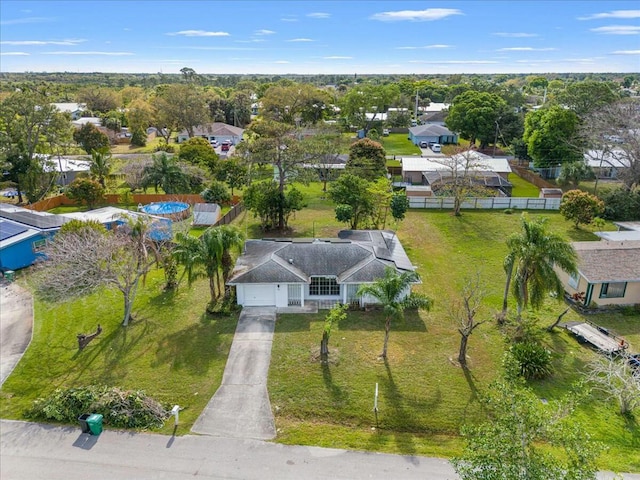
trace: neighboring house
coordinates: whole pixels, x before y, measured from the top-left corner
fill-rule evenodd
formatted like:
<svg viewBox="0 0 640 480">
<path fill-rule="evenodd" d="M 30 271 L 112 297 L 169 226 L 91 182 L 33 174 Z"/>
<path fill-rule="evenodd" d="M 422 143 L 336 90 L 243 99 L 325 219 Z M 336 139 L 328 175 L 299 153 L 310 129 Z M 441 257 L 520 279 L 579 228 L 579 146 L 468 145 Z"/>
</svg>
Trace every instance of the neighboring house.
<svg viewBox="0 0 640 480">
<path fill-rule="evenodd" d="M 422 142 L 444 144 L 458 144 L 458 136 L 445 127 L 437 124 L 428 124 L 426 125 L 420 125 L 409 128 L 409 138 L 415 145 L 419 145 Z"/>
<path fill-rule="evenodd" d="M 453 157 L 443 157 L 436 162 L 433 158 L 417 157 L 403 157 L 401 160 L 401 171 L 403 182 L 412 185 L 427 185 L 429 184 L 424 175 L 430 172 L 444 172 L 451 171 L 451 167 L 447 164 L 458 156 Z M 477 172 L 492 172 L 507 180 L 509 174 L 512 170 L 506 157 L 490 157 L 479 152 L 471 151 L 460 155 L 467 155 L 471 156 L 470 161 L 472 171 Z"/>
<path fill-rule="evenodd" d="M 54 236 L 63 224 L 75 219 L 84 220 L 96 220 L 110 229 L 125 222 L 122 216 L 127 215 L 133 216 L 142 215 L 153 219 L 150 237 L 157 241 L 172 239 L 172 222 L 168 219 L 111 207 L 106 207 L 86 212 L 78 212 L 63 214 L 55 214 L 35 211 L 20 207 L 0 205 L 0 270 L 16 270 L 30 266 L 41 257 L 47 240 Z"/>
<path fill-rule="evenodd" d="M 584 153 L 584 159 L 587 165 L 591 167 L 596 177 L 599 178 L 616 179 L 621 171 L 628 169 L 630 167 L 626 152 L 615 149 L 610 151 L 594 150 L 590 150 Z"/>
<path fill-rule="evenodd" d="M 445 126 L 445 120 L 447 116 L 450 105 L 446 103 L 432 102 L 426 107 L 419 107 L 418 116 L 421 124 L 433 124 L 443 126 Z"/>
<path fill-rule="evenodd" d="M 579 293 L 584 295 L 584 305 L 589 306 L 593 304 L 599 307 L 610 305 L 627 305 L 640 304 L 640 241 L 602 241 L 572 242 L 578 257 L 578 275 L 570 276 L 563 271 L 557 271 L 567 293 L 571 295 Z"/>
<path fill-rule="evenodd" d="M 95 127 L 102 128 L 102 119 L 98 117 L 82 117 L 77 119 L 76 119 L 71 122 L 74 127 L 78 129 L 79 129 L 86 124 L 89 123 L 93 124 Z"/>
<path fill-rule="evenodd" d="M 48 166 L 44 166 L 47 171 L 51 166 L 54 170 L 58 171 L 60 175 L 57 181 L 58 184 L 64 186 L 69 184 L 75 180 L 79 175 L 88 173 L 90 170 L 90 162 L 87 160 L 73 159 L 62 157 L 54 157 L 49 158 Z"/>
<path fill-rule="evenodd" d="M 59 215 L 29 210 L 21 207 L 17 207 L 0 205 L 0 270 L 15 270 L 30 266 L 41 256 L 47 239 L 54 235 L 62 225 L 71 220 Z"/>
<path fill-rule="evenodd" d="M 596 235 L 605 240 L 619 241 L 640 240 L 640 221 L 632 222 L 613 222 L 618 227 L 618 231 L 610 231 L 594 232 Z"/>
<path fill-rule="evenodd" d="M 376 302 L 371 298 L 357 298 L 356 293 L 362 284 L 372 283 L 384 276 L 385 267 L 391 267 L 400 272 L 415 270 L 394 232 L 374 230 L 340 231 L 336 239 L 276 239 L 248 240 L 227 284 L 236 286 L 237 304 L 245 306 L 268 306 L 277 307 L 302 306 L 311 301 L 317 302 L 320 308 L 329 308 L 336 303 L 365 305 Z"/>
<path fill-rule="evenodd" d="M 59 111 L 65 113 L 69 113 L 71 117 L 71 120 L 76 120 L 80 118 L 82 114 L 86 109 L 86 104 L 82 103 L 72 103 L 51 103 Z"/>
<path fill-rule="evenodd" d="M 220 122 L 216 122 L 208 124 L 196 126 L 193 131 L 194 137 L 201 137 L 206 139 L 209 141 L 215 140 L 219 143 L 225 142 L 229 142 L 233 145 L 237 145 L 243 138 L 244 129 Z M 178 133 L 177 142 L 181 143 L 189 139 L 188 131 L 184 130 Z"/>
</svg>

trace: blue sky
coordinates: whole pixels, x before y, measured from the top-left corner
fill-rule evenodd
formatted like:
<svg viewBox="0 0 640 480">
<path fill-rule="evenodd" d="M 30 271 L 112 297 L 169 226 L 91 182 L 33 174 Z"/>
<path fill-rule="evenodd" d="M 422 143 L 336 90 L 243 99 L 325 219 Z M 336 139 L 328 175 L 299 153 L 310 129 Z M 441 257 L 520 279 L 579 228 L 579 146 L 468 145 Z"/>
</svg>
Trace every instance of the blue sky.
<svg viewBox="0 0 640 480">
<path fill-rule="evenodd" d="M 143 72 L 177 73 L 185 65 L 200 73 L 257 73 L 274 74 L 297 73 L 519 73 L 552 72 L 640 72 L 640 3 L 633 1 L 464 1 L 460 2 L 404 1 L 226 1 L 31 1 L 3 0 L 0 6 L 0 71 Z"/>
</svg>

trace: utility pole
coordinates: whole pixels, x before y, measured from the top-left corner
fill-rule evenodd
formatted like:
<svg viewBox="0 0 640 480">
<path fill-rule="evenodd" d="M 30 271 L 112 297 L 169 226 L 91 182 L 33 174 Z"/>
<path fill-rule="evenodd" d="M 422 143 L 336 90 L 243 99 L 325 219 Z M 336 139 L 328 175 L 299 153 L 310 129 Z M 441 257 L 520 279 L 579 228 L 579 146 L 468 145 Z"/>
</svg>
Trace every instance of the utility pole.
<svg viewBox="0 0 640 480">
<path fill-rule="evenodd" d="M 416 90 L 415 104 L 414 111 L 414 117 L 417 122 L 418 116 L 418 103 L 419 99 L 418 94 L 418 90 Z"/>
</svg>

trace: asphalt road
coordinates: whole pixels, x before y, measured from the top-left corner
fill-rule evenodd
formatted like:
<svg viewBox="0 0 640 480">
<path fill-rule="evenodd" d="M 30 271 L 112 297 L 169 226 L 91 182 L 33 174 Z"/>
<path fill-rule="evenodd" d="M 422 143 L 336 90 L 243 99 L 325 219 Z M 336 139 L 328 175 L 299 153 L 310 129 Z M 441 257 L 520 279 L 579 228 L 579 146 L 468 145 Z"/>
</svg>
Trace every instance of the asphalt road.
<svg viewBox="0 0 640 480">
<path fill-rule="evenodd" d="M 31 340 L 33 320 L 33 304 L 31 294 L 14 283 L 10 284 L 3 283 L 0 287 L 0 386 L 2 385 L 19 361 Z"/>
</svg>

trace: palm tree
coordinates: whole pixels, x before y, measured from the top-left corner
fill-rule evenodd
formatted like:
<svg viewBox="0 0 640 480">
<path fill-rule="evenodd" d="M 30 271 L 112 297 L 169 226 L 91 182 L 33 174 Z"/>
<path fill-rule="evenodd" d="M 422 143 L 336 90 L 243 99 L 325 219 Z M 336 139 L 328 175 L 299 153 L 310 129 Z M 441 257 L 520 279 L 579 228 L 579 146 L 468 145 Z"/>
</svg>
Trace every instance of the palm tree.
<svg viewBox="0 0 640 480">
<path fill-rule="evenodd" d="M 517 301 L 519 319 L 523 309 L 530 305 L 535 309 L 539 309 L 548 293 L 554 292 L 560 300 L 564 293 L 563 285 L 554 269 L 555 265 L 571 275 L 577 273 L 577 255 L 572 245 L 559 235 L 546 231 L 546 223 L 547 219 L 529 220 L 525 213 L 521 218 L 522 231 L 511 235 L 507 240 L 509 252 L 504 261 L 504 269 L 507 275 L 504 293 L 502 319 L 506 316 L 509 291 L 513 279 L 512 292 Z"/>
<path fill-rule="evenodd" d="M 106 188 L 105 179 L 110 173 L 111 169 L 111 155 L 108 149 L 101 149 L 99 150 L 92 150 L 91 155 L 90 172 L 92 176 L 96 178 L 103 188 Z"/>
<path fill-rule="evenodd" d="M 242 248 L 244 240 L 244 235 L 235 227 L 228 225 L 224 225 L 216 228 L 220 232 L 223 249 L 223 252 L 221 262 L 223 282 L 226 284 L 233 267 L 233 260 L 231 256 L 231 251 L 235 249 L 239 251 Z"/>
<path fill-rule="evenodd" d="M 187 233 L 179 232 L 176 237 L 176 245 L 174 248 L 173 253 L 178 263 L 184 266 L 184 273 L 190 285 L 195 279 L 206 277 L 209 281 L 210 295 L 212 304 L 219 296 L 219 272 L 222 260 L 224 250 L 223 241 L 223 236 L 219 228 L 210 227 L 198 238 L 192 237 Z"/>
<path fill-rule="evenodd" d="M 400 274 L 393 268 L 387 267 L 385 270 L 385 275 L 371 284 L 361 285 L 356 296 L 361 297 L 367 295 L 374 298 L 383 305 L 385 316 L 385 336 L 383 349 L 381 357 L 387 359 L 387 352 L 388 342 L 392 319 L 402 318 L 405 308 L 415 308 L 429 310 L 432 304 L 431 300 L 422 294 L 414 293 L 406 294 L 410 290 L 411 284 L 419 281 L 419 275 L 413 271 L 407 271 Z"/>
<path fill-rule="evenodd" d="M 184 174 L 177 161 L 163 152 L 157 155 L 153 155 L 153 163 L 144 168 L 144 184 L 154 186 L 156 192 L 158 191 L 158 187 L 162 188 L 166 194 L 172 194 L 179 193 L 183 190 L 188 190 L 188 183 Z"/>
</svg>

